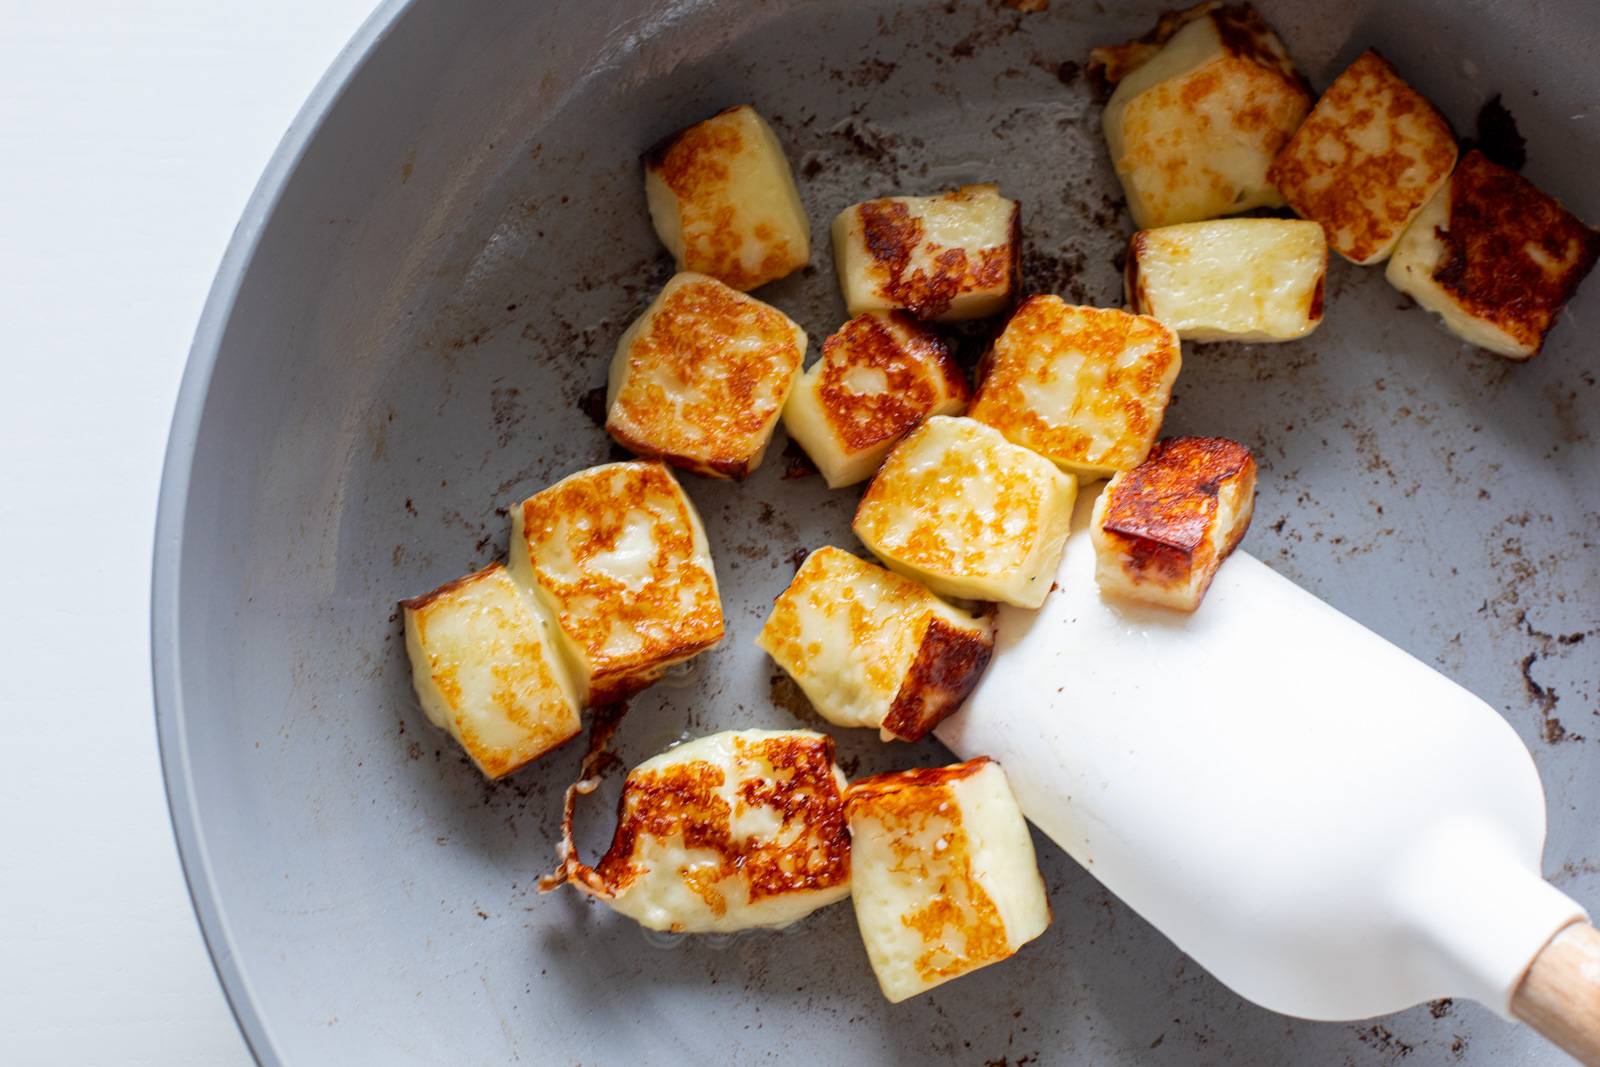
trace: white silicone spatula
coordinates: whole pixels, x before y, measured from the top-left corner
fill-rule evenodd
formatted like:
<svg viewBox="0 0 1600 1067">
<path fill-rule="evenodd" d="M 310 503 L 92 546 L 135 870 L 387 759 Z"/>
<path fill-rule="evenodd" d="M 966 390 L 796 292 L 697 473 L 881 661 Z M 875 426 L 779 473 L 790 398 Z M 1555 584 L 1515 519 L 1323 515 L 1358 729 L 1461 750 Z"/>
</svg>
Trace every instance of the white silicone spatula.
<svg viewBox="0 0 1600 1067">
<path fill-rule="evenodd" d="M 1094 492 L 1083 494 L 1054 592 L 1039 612 L 1001 608 L 995 659 L 967 706 L 935 731 L 962 758 L 988 754 L 1003 764 L 1027 817 L 1121 898 L 1237 993 L 1273 1010 L 1314 1019 L 1352 1019 L 1385 1013 L 1438 997 L 1469 997 L 1529 1022 L 1586 1063 L 1600 1064 L 1600 938 L 1578 905 L 1538 875 L 1545 828 L 1543 791 L 1529 753 L 1505 721 L 1481 700 L 1241 552 L 1224 564 L 1200 609 L 1191 616 L 1101 598 L 1094 580 L 1094 552 L 1086 528 Z"/>
</svg>

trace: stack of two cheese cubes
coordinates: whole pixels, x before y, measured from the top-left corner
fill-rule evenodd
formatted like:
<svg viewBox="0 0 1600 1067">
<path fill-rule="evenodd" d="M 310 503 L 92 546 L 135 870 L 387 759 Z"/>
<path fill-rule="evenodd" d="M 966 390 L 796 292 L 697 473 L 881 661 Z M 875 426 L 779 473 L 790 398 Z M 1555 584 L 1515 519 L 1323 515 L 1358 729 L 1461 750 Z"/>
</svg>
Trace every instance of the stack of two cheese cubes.
<svg viewBox="0 0 1600 1067">
<path fill-rule="evenodd" d="M 652 462 L 622 462 L 583 470 L 528 498 L 513 508 L 509 566 L 498 563 L 402 604 L 415 689 L 428 719 L 454 736 L 486 777 L 501 778 L 577 735 L 582 707 L 617 702 L 653 683 L 670 668 L 714 646 L 724 634 L 724 617 L 705 531 L 691 501 L 665 466 Z"/>
<path fill-rule="evenodd" d="M 560 879 L 651 929 L 682 933 L 711 933 L 787 925 L 850 895 L 871 962 L 885 996 L 896 1002 L 1009 956 L 1048 927 L 1050 914 L 1027 826 L 999 766 L 982 757 L 951 767 L 890 773 L 848 783 L 835 762 L 833 740 L 810 731 L 745 730 L 716 734 L 682 744 L 637 766 L 625 780 L 612 846 L 594 867 L 582 863 L 568 844 Z"/>
</svg>

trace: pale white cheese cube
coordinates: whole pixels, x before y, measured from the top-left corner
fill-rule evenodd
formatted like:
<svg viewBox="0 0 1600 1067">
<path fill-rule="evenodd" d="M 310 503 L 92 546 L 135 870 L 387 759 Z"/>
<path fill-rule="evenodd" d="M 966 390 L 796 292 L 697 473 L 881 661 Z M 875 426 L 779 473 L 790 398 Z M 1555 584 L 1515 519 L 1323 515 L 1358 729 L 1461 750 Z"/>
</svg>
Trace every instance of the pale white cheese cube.
<svg viewBox="0 0 1600 1067">
<path fill-rule="evenodd" d="M 1186 341 L 1284 342 L 1310 334 L 1322 322 L 1328 249 L 1321 225 L 1313 221 L 1256 218 L 1209 221 L 1141 231 L 1131 237 L 1125 277 L 1128 303 L 1135 311 L 1161 320 Z"/>
<path fill-rule="evenodd" d="M 979 388 L 968 415 L 1001 431 L 1009 440 L 1041 454 L 1079 478 L 1092 481 L 1143 461 L 1158 433 L 1181 364 L 1179 336 L 1159 320 L 1122 311 L 1069 305 L 1055 295 L 1029 297 L 1019 306 L 986 357 Z"/>
<path fill-rule="evenodd" d="M 1447 179 L 1457 159 L 1457 143 L 1448 121 L 1377 53 L 1369 49 L 1336 78 L 1274 161 L 1268 175 L 1291 207 L 1302 217 L 1321 223 L 1331 248 L 1357 264 L 1378 263 L 1387 257 L 1410 221 Z"/>
<path fill-rule="evenodd" d="M 861 500 L 852 526 L 858 538 L 890 568 L 919 581 L 941 596 L 1002 602 L 1033 608 L 1044 603 L 1065 545 L 1076 494 L 1076 481 L 1039 454 L 1006 440 L 999 431 L 968 418 L 934 416 L 925 421 L 892 451 Z"/>
<path fill-rule="evenodd" d="M 845 794 L 853 850 L 852 898 L 862 939 L 885 998 L 896 1003 L 965 974 L 1008 958 L 1047 929 L 1052 917 L 1027 825 L 1000 766 L 983 757 L 958 765 L 880 775 L 855 782 Z"/>
<path fill-rule="evenodd" d="M 837 276 L 850 314 L 901 309 L 923 319 L 943 322 L 983 317 L 1003 311 L 1013 299 L 1017 283 L 1020 251 L 1020 214 L 1018 202 L 1002 197 L 996 184 L 967 185 L 937 196 L 895 196 L 859 203 L 839 213 L 831 229 Z"/>
<path fill-rule="evenodd" d="M 554 627 L 531 595 L 514 581 L 503 565 L 497 563 L 421 596 L 401 602 L 414 687 L 428 720 L 451 734 L 485 775 L 492 779 L 504 776 L 575 736 L 580 731 L 579 700 L 557 649 Z"/>
<path fill-rule="evenodd" d="M 1095 503 L 1090 534 L 1096 551 L 1096 576 L 1101 592 L 1184 611 L 1196 610 L 1220 565 L 1245 536 L 1252 516 L 1257 468 L 1247 447 L 1223 438 L 1178 437 L 1160 441 L 1145 462 L 1112 478 Z"/>
<path fill-rule="evenodd" d="M 872 476 L 897 440 L 930 414 L 961 414 L 969 397 L 968 379 L 939 337 L 902 312 L 862 314 L 850 320 L 824 342 L 821 357 L 802 376 L 786 402 L 783 417 L 786 430 L 814 462 L 831 489 L 850 485 Z"/>
<path fill-rule="evenodd" d="M 583 865 L 569 850 L 564 854 L 562 879 L 650 929 L 682 933 L 728 932 L 757 927 L 782 927 L 848 895 L 850 882 L 850 842 L 843 809 L 844 776 L 835 764 L 833 740 L 815 732 L 749 730 L 720 733 L 684 743 L 640 764 L 626 776 L 613 843 L 596 866 Z"/>
<path fill-rule="evenodd" d="M 993 651 L 993 625 L 988 617 L 977 617 L 951 606 L 918 583 L 868 563 L 831 545 L 810 554 L 776 603 L 756 642 L 794 679 L 820 716 L 839 726 L 879 728 L 882 739 L 918 740 L 961 705 L 980 677 Z"/>
<path fill-rule="evenodd" d="M 514 576 L 535 592 L 557 621 L 557 632 L 578 690 L 585 703 L 600 705 L 620 700 L 650 685 L 670 667 L 713 647 L 724 634 L 724 620 L 713 563 L 703 526 L 693 503 L 663 464 L 637 461 L 607 464 L 577 472 L 513 507 L 509 565 Z"/>
<path fill-rule="evenodd" d="M 1450 179 L 1416 217 L 1399 242 L 1386 269 L 1387 280 L 1427 310 L 1439 314 L 1447 328 L 1466 341 L 1511 359 L 1524 360 L 1537 354 L 1555 320 L 1600 256 L 1600 236 L 1526 179 L 1472 151 L 1463 156 Z"/>
<path fill-rule="evenodd" d="M 810 255 L 809 223 L 781 144 L 767 122 L 749 104 L 729 109 L 675 133 L 649 150 L 644 157 L 647 202 L 658 236 L 676 260 L 678 269 L 709 275 L 739 290 L 749 290 L 806 266 Z"/>
<path fill-rule="evenodd" d="M 606 430 L 629 451 L 708 476 L 741 480 L 759 465 L 790 390 L 800 374 L 807 343 L 805 332 L 780 311 L 702 274 L 676 274 L 647 309 L 622 335 L 613 358 L 608 381 Z"/>
<path fill-rule="evenodd" d="M 1114 167 L 1122 183 L 1134 224 L 1144 229 L 1219 217 L 1284 202 L 1268 176 L 1268 167 L 1311 107 L 1311 94 L 1275 33 L 1249 5 L 1205 6 L 1165 23 L 1160 31 L 1171 35 L 1159 48 L 1128 53 L 1131 61 L 1104 65 L 1108 77 L 1121 76 L 1101 119 Z"/>
</svg>

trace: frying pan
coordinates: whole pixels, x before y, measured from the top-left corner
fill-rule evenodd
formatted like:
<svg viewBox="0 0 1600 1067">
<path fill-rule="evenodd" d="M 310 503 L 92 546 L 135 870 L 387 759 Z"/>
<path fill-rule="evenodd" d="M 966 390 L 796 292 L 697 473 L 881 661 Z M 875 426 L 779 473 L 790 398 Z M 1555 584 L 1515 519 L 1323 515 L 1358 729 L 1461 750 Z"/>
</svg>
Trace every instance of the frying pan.
<svg viewBox="0 0 1600 1067">
<path fill-rule="evenodd" d="M 741 1062 L 781 1055 L 818 1062 L 1375 1063 L 1563 1063 L 1555 1049 L 1471 1004 L 1440 1002 L 1363 1023 L 1310 1023 L 1265 1011 L 1226 990 L 1041 836 L 1036 840 L 1057 921 L 1016 958 L 896 1007 L 878 997 L 847 907 L 826 909 L 787 933 L 661 941 L 575 898 L 535 892 L 556 840 L 558 798 L 580 755 L 564 749 L 500 784 L 486 785 L 413 703 L 395 602 L 502 554 L 507 504 L 611 452 L 589 411 L 616 336 L 671 271 L 644 213 L 637 153 L 662 135 L 731 103 L 753 101 L 774 123 L 792 158 L 818 238 L 835 210 L 864 197 L 994 179 L 1023 202 L 1026 286 L 1087 303 L 1120 304 L 1117 253 L 1129 228 L 1099 135 L 1098 109 L 1078 67 L 1090 46 L 1142 34 L 1161 5 L 1054 2 L 1042 13 L 984 4 L 419 1 L 384 5 L 343 53 L 287 136 L 244 215 L 200 324 L 173 427 L 159 516 L 153 612 L 158 723 L 175 827 L 200 922 L 246 1039 L 262 1062 Z M 1594 286 L 1580 293 L 1540 357 L 1519 367 L 1460 345 L 1367 269 L 1332 265 L 1326 323 L 1309 339 L 1282 346 L 1189 345 L 1166 431 L 1231 435 L 1257 451 L 1262 488 L 1246 550 L 1499 708 L 1534 753 L 1549 797 L 1544 875 L 1581 904 L 1600 905 L 1600 693 L 1596 372 L 1585 330 L 1600 308 Z M 1592 222 L 1600 217 L 1595 15 L 1581 0 L 1522 5 L 1435 2 L 1265 3 L 1259 5 L 1319 89 L 1364 47 L 1378 47 L 1468 135 L 1479 106 L 1498 93 L 1529 144 L 1528 176 Z M 744 485 L 685 479 L 708 526 L 731 628 L 725 647 L 635 701 L 617 743 L 630 765 L 681 737 L 736 726 L 817 725 L 749 640 L 802 549 L 843 543 L 855 497 L 792 474 L 779 446 Z M 820 241 L 814 267 L 760 291 L 820 339 L 844 317 Z M 949 759 L 937 743 L 885 747 L 866 731 L 834 733 L 852 775 Z M 604 833 L 604 797 L 582 831 L 591 850 Z"/>
</svg>

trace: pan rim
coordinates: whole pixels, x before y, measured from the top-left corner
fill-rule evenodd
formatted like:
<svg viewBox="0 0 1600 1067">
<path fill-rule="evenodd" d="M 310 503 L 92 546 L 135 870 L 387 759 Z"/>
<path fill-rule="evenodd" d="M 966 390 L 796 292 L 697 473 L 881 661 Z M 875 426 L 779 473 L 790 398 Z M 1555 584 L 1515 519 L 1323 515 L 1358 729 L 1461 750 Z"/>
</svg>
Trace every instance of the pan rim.
<svg viewBox="0 0 1600 1067">
<path fill-rule="evenodd" d="M 183 537 L 199 428 L 225 332 L 263 235 L 275 219 L 284 191 L 322 130 L 326 120 L 378 46 L 413 5 L 413 0 L 381 0 L 340 50 L 298 110 L 269 159 L 236 224 L 211 285 L 194 334 L 174 406 L 159 489 L 152 560 L 150 605 L 151 665 L 156 733 L 169 817 L 186 886 L 206 949 L 237 1027 L 253 1059 L 263 1065 L 281 1064 L 283 1059 L 236 952 L 236 942 L 220 899 L 195 798 L 188 747 L 180 649 L 179 587 L 184 551 Z"/>
</svg>

